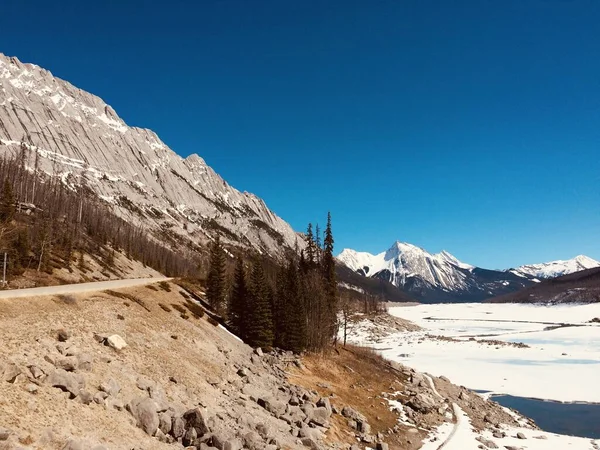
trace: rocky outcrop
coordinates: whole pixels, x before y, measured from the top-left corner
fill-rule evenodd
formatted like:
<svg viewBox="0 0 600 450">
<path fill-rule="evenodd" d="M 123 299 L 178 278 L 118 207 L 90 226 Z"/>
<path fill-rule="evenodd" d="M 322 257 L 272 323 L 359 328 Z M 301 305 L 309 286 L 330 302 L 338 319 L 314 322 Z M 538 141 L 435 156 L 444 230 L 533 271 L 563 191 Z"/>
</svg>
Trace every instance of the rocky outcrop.
<svg viewBox="0 0 600 450">
<path fill-rule="evenodd" d="M 23 150 L 27 165 L 61 177 L 68 184 L 74 186 L 86 185 L 102 198 L 113 205 L 120 215 L 155 231 L 164 230 L 199 243 L 218 232 L 225 241 L 239 245 L 257 248 L 272 253 L 282 252 L 281 244 L 292 248 L 296 241 L 296 234 L 289 225 L 267 208 L 263 200 L 252 194 L 239 191 L 230 186 L 196 154 L 183 159 L 163 143 L 153 131 L 129 126 L 101 99 L 53 76 L 49 71 L 0 54 L 0 153 L 15 153 Z"/>
</svg>

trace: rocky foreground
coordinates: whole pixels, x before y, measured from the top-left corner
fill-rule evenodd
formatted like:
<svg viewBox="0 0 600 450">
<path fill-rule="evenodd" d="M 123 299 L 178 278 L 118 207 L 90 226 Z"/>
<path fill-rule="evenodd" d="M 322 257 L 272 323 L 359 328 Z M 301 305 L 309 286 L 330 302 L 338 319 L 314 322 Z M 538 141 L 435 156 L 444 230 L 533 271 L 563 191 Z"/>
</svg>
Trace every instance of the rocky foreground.
<svg viewBox="0 0 600 450">
<path fill-rule="evenodd" d="M 515 424 L 513 417 L 496 405 L 444 379 L 433 378 L 401 366 L 395 366 L 359 348 L 340 349 L 329 356 L 296 357 L 292 354 L 251 349 L 215 322 L 177 285 L 165 284 L 85 295 L 0 300 L 0 327 L 3 345 L 0 349 L 0 449 L 167 449 L 182 448 L 210 450 L 301 448 L 420 448 L 424 439 L 440 424 L 455 421 L 455 404 L 470 415 L 474 427 L 495 429 L 500 423 Z"/>
</svg>

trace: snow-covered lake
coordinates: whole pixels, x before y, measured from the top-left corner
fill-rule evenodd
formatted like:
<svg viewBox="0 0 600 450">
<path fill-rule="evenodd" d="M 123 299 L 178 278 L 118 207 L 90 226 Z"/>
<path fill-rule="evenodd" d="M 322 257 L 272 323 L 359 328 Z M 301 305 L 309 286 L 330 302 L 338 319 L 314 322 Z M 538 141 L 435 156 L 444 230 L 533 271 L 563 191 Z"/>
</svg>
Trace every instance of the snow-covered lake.
<svg viewBox="0 0 600 450">
<path fill-rule="evenodd" d="M 390 314 L 410 320 L 421 326 L 427 331 L 392 335 L 374 344 L 386 357 L 437 376 L 445 376 L 455 383 L 469 388 L 519 396 L 570 402 L 600 402 L 600 324 L 589 324 L 590 319 L 600 316 L 600 304 L 555 306 L 546 306 L 511 304 L 437 304 L 390 308 Z M 521 348 L 512 346 L 483 344 L 482 339 L 527 343 L 531 348 Z M 452 341 L 424 339 L 426 333 L 457 339 Z"/>
</svg>

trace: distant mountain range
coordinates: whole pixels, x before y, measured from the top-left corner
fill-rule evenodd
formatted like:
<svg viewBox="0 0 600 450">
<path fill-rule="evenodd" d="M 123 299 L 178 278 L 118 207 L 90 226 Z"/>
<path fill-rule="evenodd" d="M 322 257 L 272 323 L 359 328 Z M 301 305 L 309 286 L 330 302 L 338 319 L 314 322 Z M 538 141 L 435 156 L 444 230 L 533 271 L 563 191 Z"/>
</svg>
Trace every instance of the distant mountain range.
<svg viewBox="0 0 600 450">
<path fill-rule="evenodd" d="M 475 302 L 515 292 L 539 282 L 540 280 L 600 266 L 600 262 L 584 256 L 579 256 L 571 260 L 523 266 L 506 270 L 488 270 L 464 263 L 446 251 L 435 254 L 430 253 L 423 249 L 408 243 L 396 242 L 386 251 L 375 255 L 348 249 L 343 250 L 338 257 L 339 261 L 355 272 L 366 277 L 379 279 L 388 282 L 415 299 L 424 302 Z"/>
</svg>

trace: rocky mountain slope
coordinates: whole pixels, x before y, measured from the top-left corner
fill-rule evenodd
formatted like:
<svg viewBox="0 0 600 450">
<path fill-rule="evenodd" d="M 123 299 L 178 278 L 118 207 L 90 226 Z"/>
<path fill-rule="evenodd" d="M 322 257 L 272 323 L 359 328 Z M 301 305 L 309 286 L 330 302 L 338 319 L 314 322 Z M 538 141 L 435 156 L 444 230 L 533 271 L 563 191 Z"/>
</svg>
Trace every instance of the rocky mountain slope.
<svg viewBox="0 0 600 450">
<path fill-rule="evenodd" d="M 269 210 L 264 201 L 252 194 L 232 188 L 196 154 L 183 158 L 167 147 L 153 131 L 129 126 L 101 99 L 53 76 L 49 71 L 32 64 L 23 64 L 17 59 L 0 55 L 0 154 L 21 153 L 28 167 L 61 177 L 65 183 L 74 186 L 86 185 L 107 202 L 113 204 L 120 215 L 157 233 L 167 233 L 201 243 L 218 233 L 229 243 L 253 248 L 272 254 L 280 252 L 283 246 L 294 247 L 298 236 L 287 223 Z"/>
<path fill-rule="evenodd" d="M 588 257 L 584 255 L 579 255 L 569 260 L 559 260 L 546 263 L 526 265 L 521 266 L 514 269 L 508 269 L 513 273 L 527 277 L 530 276 L 539 279 L 549 279 L 589 269 L 600 267 L 600 262 Z"/>
<path fill-rule="evenodd" d="M 446 251 L 434 255 L 425 250 L 408 243 L 396 242 L 387 251 L 374 255 L 349 249 L 343 250 L 338 257 L 338 260 L 356 272 L 367 277 L 382 279 L 391 283 L 415 299 L 425 302 L 468 302 L 479 301 L 499 295 L 516 291 L 532 284 L 533 277 L 502 271 L 482 269 L 462 262 Z"/>
<path fill-rule="evenodd" d="M 516 292 L 492 298 L 488 300 L 489 302 L 500 303 L 548 303 L 552 304 L 563 303 L 583 303 L 600 302 L 600 268 L 593 268 L 545 280 L 527 288 Z"/>
<path fill-rule="evenodd" d="M 452 405 L 457 404 L 472 416 L 474 428 L 491 429 L 499 424 L 514 424 L 514 420 L 501 407 L 443 379 L 425 377 L 401 365 L 391 365 L 367 350 L 341 348 L 327 359 L 322 355 L 300 357 L 283 352 L 265 353 L 252 349 L 215 322 L 187 293 L 171 282 L 154 285 L 94 293 L 29 298 L 26 303 L 15 299 L 0 299 L 0 334 L 3 344 L 0 348 L 0 449 L 84 449 L 105 450 L 130 449 L 274 450 L 278 448 L 341 449 L 418 449 L 429 433 L 443 423 L 450 427 L 457 420 Z"/>
</svg>

